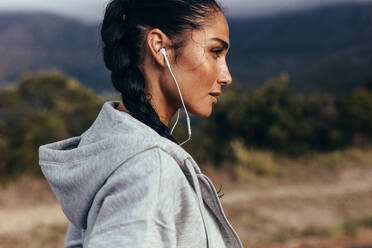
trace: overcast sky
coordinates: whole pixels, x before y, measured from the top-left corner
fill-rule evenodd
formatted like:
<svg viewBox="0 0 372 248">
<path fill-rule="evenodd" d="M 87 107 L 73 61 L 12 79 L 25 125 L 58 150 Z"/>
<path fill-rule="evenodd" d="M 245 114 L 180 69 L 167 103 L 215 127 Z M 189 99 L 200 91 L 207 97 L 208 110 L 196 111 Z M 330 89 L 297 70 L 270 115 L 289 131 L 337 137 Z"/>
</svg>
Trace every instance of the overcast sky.
<svg viewBox="0 0 372 248">
<path fill-rule="evenodd" d="M 0 10 L 25 10 L 30 11 L 39 10 L 50 11 L 60 13 L 68 16 L 72 16 L 90 22 L 98 22 L 103 18 L 104 8 L 109 0 L 65 0 L 61 1 L 41 0 L 0 0 Z M 255 16 L 270 15 L 285 12 L 313 8 L 328 4 L 349 3 L 372 2 L 372 0 L 223 0 L 222 3 L 228 8 L 227 15 L 230 16 Z"/>
</svg>

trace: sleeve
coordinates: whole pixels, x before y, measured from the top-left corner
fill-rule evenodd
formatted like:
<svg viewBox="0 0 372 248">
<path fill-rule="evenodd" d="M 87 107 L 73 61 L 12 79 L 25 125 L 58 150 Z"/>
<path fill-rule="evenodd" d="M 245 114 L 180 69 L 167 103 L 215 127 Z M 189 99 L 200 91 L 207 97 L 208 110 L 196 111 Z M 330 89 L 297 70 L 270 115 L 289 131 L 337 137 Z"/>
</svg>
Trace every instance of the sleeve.
<svg viewBox="0 0 372 248">
<path fill-rule="evenodd" d="M 180 171 L 177 162 L 172 158 L 161 156 L 161 152 L 159 148 L 153 148 L 135 156 L 120 166 L 109 178 L 96 197 L 101 198 L 101 204 L 97 214 L 96 220 L 91 232 L 86 238 L 85 243 L 86 247 L 90 248 L 103 247 L 107 248 L 116 247 L 146 248 L 149 247 L 164 247 L 171 248 L 176 247 L 176 232 L 172 201 L 177 191 L 177 183 L 173 185 L 169 185 L 167 181 L 170 176 L 172 170 L 166 169 L 167 175 L 164 176 L 163 171 L 164 163 L 167 163 L 165 167 Z"/>
</svg>

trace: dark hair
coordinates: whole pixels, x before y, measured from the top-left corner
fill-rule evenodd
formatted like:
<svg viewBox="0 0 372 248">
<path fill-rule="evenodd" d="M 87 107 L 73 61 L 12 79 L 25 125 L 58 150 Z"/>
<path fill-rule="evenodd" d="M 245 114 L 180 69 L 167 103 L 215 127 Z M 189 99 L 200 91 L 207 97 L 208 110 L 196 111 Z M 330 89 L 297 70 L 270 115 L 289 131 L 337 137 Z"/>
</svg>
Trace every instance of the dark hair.
<svg viewBox="0 0 372 248">
<path fill-rule="evenodd" d="M 171 134 L 169 128 L 161 122 L 158 115 L 148 100 L 152 96 L 149 94 L 145 94 L 145 79 L 139 67 L 143 61 L 145 51 L 144 46 L 147 32 L 154 28 L 158 28 L 164 32 L 172 42 L 171 48 L 175 49 L 175 56 L 174 61 L 176 61 L 179 48 L 184 46 L 186 32 L 195 29 L 201 29 L 213 13 L 223 12 L 222 8 L 213 0 L 113 0 L 107 5 L 101 29 L 101 33 L 103 44 L 103 55 L 106 66 L 111 72 L 111 79 L 115 88 L 121 93 L 121 97 L 125 106 L 135 118 L 139 120 L 153 129 L 162 136 L 165 137 L 178 144 Z"/>
</svg>

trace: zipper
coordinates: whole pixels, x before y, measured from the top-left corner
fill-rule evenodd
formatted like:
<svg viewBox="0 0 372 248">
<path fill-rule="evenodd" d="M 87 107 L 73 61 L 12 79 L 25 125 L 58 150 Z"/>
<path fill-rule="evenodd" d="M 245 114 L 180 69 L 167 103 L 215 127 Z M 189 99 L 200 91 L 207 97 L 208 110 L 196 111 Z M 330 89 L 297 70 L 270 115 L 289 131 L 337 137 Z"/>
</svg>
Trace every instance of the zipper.
<svg viewBox="0 0 372 248">
<path fill-rule="evenodd" d="M 233 235 L 235 239 L 235 240 L 238 244 L 238 246 L 239 248 L 243 248 L 243 246 L 237 234 L 229 222 L 223 211 L 223 209 L 219 200 L 218 201 L 218 196 L 216 191 L 212 183 L 208 177 L 206 175 L 202 174 L 201 174 L 206 181 L 207 181 L 209 185 L 212 190 L 214 197 L 213 201 L 218 203 L 214 205 L 217 205 L 219 211 L 222 215 L 225 222 L 225 223 L 229 229 L 229 230 Z M 217 202 L 216 200 L 217 198 Z"/>
<path fill-rule="evenodd" d="M 211 244 L 212 243 L 209 236 L 210 234 L 209 224 L 207 222 L 206 215 L 205 211 L 206 211 L 203 205 L 203 200 L 200 186 L 198 177 L 193 166 L 192 162 L 188 163 L 188 159 L 185 159 L 184 163 L 186 167 L 191 175 L 195 190 L 195 192 L 197 195 L 198 200 L 199 208 L 204 226 L 204 231 L 205 229 L 207 248 L 212 247 Z"/>
</svg>

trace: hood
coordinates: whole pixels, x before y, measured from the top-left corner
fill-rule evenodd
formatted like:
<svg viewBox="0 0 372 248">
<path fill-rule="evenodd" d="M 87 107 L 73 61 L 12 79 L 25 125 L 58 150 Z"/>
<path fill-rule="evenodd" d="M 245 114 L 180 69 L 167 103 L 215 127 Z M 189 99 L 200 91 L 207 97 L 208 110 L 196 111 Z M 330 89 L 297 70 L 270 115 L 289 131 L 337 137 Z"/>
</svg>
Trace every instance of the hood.
<svg viewBox="0 0 372 248">
<path fill-rule="evenodd" d="M 169 153 L 178 163 L 183 171 L 193 176 L 201 173 L 200 169 L 192 158 L 183 148 L 171 141 L 161 136 L 152 129 L 127 113 L 119 111 L 115 108 L 119 105 L 119 101 L 110 101 L 103 104 L 102 108 L 92 126 L 80 136 L 67 139 L 49 144 L 43 145 L 39 147 L 39 163 L 43 173 L 61 205 L 62 209 L 69 220 L 77 227 L 85 229 L 87 225 L 87 216 L 92 203 L 96 194 L 103 185 L 107 179 L 116 169 L 128 159 L 145 150 L 156 147 L 160 147 Z M 183 163 L 186 159 L 190 160 L 193 163 Z M 190 173 L 190 168 L 194 169 Z"/>
</svg>

